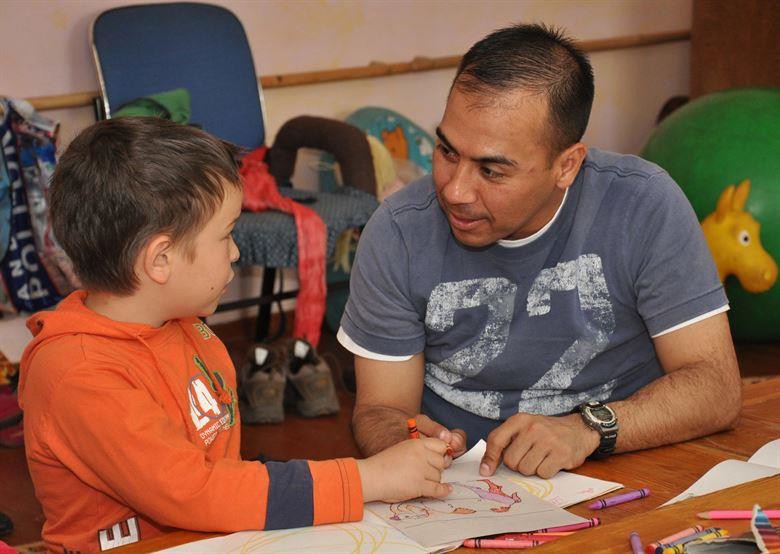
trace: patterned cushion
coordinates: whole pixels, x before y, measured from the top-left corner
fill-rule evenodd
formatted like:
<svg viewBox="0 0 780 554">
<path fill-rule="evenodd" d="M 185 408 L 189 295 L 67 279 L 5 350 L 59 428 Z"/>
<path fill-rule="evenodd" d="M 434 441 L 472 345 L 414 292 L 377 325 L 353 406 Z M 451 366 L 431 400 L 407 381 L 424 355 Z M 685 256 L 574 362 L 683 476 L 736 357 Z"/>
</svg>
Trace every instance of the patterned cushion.
<svg viewBox="0 0 780 554">
<path fill-rule="evenodd" d="M 243 212 L 236 224 L 233 235 L 240 252 L 239 266 L 296 267 L 298 258 L 295 222 L 291 215 L 275 211 Z M 363 227 L 379 204 L 375 197 L 352 187 L 341 187 L 334 192 L 316 192 L 286 187 L 279 187 L 281 194 L 298 200 L 312 198 L 313 202 L 304 201 L 303 205 L 313 209 L 321 216 L 328 229 L 327 246 L 327 256 L 332 255 L 337 237 L 346 229 Z"/>
</svg>

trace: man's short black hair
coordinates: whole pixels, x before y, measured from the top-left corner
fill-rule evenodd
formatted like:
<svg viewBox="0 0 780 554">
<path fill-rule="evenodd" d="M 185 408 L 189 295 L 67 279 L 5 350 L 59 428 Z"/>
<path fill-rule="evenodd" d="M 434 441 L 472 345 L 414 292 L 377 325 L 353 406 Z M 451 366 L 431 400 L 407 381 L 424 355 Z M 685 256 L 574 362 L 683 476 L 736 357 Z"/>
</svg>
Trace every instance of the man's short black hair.
<svg viewBox="0 0 780 554">
<path fill-rule="evenodd" d="M 236 159 L 238 148 L 196 128 L 152 117 L 128 117 L 98 122 L 84 130 L 75 138 L 60 159 L 54 172 L 50 194 L 50 210 L 54 235 L 72 261 L 76 273 L 87 290 L 129 295 L 135 290 L 139 282 L 135 272 L 135 264 L 142 249 L 151 237 L 160 233 L 168 233 L 175 244 L 190 254 L 191 240 L 222 204 L 226 186 L 242 187 Z"/>
<path fill-rule="evenodd" d="M 541 93 L 548 98 L 551 129 L 550 137 L 552 154 L 556 154 L 580 140 L 587 126 L 594 95 L 593 71 L 587 56 L 559 30 L 539 24 L 518 24 L 495 31 L 478 42 L 465 54 L 459 65 L 453 86 L 464 92 L 482 95 L 523 90 L 532 94 Z"/>
</svg>

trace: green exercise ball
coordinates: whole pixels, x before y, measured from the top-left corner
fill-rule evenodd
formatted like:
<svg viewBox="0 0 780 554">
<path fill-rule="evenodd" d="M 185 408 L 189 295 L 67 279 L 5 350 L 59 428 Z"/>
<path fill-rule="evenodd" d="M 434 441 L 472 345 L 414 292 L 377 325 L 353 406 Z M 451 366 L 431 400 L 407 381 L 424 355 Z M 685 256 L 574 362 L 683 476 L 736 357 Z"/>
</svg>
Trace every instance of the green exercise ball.
<svg viewBox="0 0 780 554">
<path fill-rule="evenodd" d="M 752 184 L 745 208 L 761 226 L 760 239 L 765 251 L 780 265 L 780 89 L 768 88 L 731 89 L 701 97 L 683 106 L 660 123 L 640 155 L 666 169 L 681 187 L 690 201 L 700 221 L 715 211 L 718 199 L 725 188 L 749 179 Z M 780 340 L 780 279 L 767 292 L 751 293 L 742 288 L 733 274 L 725 282 L 731 308 L 729 315 L 733 334 L 737 339 L 752 341 Z"/>
</svg>

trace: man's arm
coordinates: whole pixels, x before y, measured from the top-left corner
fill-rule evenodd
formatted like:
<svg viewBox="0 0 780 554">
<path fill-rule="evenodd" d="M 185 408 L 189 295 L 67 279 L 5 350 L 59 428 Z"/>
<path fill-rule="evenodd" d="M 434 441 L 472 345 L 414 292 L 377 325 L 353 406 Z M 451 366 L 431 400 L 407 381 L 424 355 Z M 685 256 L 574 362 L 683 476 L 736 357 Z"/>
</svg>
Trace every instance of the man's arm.
<svg viewBox="0 0 780 554">
<path fill-rule="evenodd" d="M 357 444 L 364 456 L 370 456 L 408 438 L 406 420 L 419 412 L 421 403 L 424 373 L 424 358 L 421 352 L 404 361 L 379 361 L 355 355 L 355 364 L 357 391 L 356 402 L 353 417 L 353 431 Z"/>
<path fill-rule="evenodd" d="M 733 427 L 737 422 L 741 406 L 741 380 L 726 313 L 721 313 L 654 339 L 656 352 L 666 374 L 638 391 L 627 400 L 609 404 L 617 413 L 621 427 L 617 442 L 617 451 L 637 450 L 690 439 Z"/>
<path fill-rule="evenodd" d="M 741 404 L 741 385 L 737 362 L 725 312 L 653 339 L 657 354 L 666 374 L 635 393 L 630 398 L 608 404 L 617 414 L 620 427 L 616 448 L 617 452 L 637 450 L 690 439 L 731 427 L 737 422 Z M 547 478 L 561 470 L 579 467 L 598 445 L 598 433 L 585 425 L 578 414 L 557 417 L 517 414 L 493 431 L 488 438 L 488 445 L 481 470 L 482 475 L 491 475 L 502 461 L 510 468 L 527 475 L 535 474 Z"/>
</svg>

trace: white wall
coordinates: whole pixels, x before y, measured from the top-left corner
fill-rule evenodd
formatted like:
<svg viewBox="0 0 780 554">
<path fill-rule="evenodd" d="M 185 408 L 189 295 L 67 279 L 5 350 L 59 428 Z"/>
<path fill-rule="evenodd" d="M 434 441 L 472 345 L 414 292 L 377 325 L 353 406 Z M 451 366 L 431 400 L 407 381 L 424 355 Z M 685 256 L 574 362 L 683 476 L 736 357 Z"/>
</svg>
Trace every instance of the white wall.
<svg viewBox="0 0 780 554">
<path fill-rule="evenodd" d="M 528 0 L 524 1 L 408 0 L 256 0 L 212 0 L 233 10 L 246 27 L 258 74 L 289 73 L 364 65 L 373 61 L 398 62 L 421 56 L 433 57 L 460 54 L 489 31 L 513 22 L 542 22 L 565 28 L 570 36 L 583 40 L 685 29 L 691 27 L 691 0 Z M 89 23 L 102 10 L 143 0 L 0 0 L 0 93 L 21 98 L 97 90 L 97 82 L 87 41 Z M 596 80 L 596 96 L 591 121 L 584 140 L 593 146 L 636 154 L 651 132 L 657 112 L 668 97 L 689 92 L 689 42 L 592 54 Z M 389 77 L 265 90 L 269 140 L 286 119 L 304 113 L 342 118 L 360 106 L 375 105 L 396 109 L 432 132 L 438 122 L 454 70 L 442 70 Z M 62 143 L 93 121 L 91 107 L 47 112 L 62 122 Z M 256 288 L 257 279 L 236 281 L 227 298 L 233 298 Z"/>
</svg>

